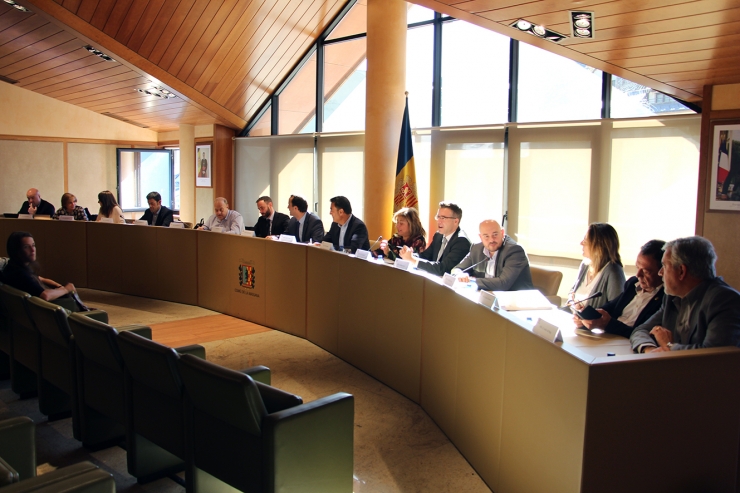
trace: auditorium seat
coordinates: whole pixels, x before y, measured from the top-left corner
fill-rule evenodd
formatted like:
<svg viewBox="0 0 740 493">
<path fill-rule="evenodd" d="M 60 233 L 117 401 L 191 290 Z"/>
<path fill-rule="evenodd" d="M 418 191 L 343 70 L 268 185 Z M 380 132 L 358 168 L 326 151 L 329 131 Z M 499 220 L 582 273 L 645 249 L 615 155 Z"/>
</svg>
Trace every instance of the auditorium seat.
<svg viewBox="0 0 740 493">
<path fill-rule="evenodd" d="M 560 297 L 557 295 L 563 275 L 562 272 L 530 266 L 533 286 L 549 299 L 549 301 L 559 307 L 562 301 Z"/>
<path fill-rule="evenodd" d="M 238 490 L 254 492 L 351 493 L 353 486 L 353 452 L 354 400 L 351 394 L 339 393 L 303 405 L 301 398 L 255 381 L 243 373 L 225 368 L 189 355 L 183 355 L 177 361 L 188 404 L 186 420 L 189 477 L 194 481 L 192 490 L 200 493 Z"/>
<path fill-rule="evenodd" d="M 2 301 L 0 299 L 0 380 L 5 380 L 10 378 L 10 356 L 11 352 L 10 347 L 10 322 L 8 316 L 5 312 Z M 3 286 L 2 282 L 0 282 L 0 286 Z"/>
<path fill-rule="evenodd" d="M 0 300 L 10 323 L 10 357 L 11 389 L 23 398 L 28 398 L 36 395 L 37 387 L 38 356 L 38 334 L 28 312 L 26 303 L 30 295 L 7 285 L 1 285 L 0 290 Z"/>
<path fill-rule="evenodd" d="M 205 360 L 205 350 L 200 344 L 173 349 L 130 332 L 122 332 L 117 336 L 118 346 L 124 361 L 127 420 L 127 451 L 128 471 L 142 483 L 184 470 L 185 449 L 184 398 L 182 385 L 177 366 L 177 362 L 181 354 L 189 354 Z M 260 365 L 244 371 L 251 376 L 269 384 L 270 370 Z"/>
</svg>

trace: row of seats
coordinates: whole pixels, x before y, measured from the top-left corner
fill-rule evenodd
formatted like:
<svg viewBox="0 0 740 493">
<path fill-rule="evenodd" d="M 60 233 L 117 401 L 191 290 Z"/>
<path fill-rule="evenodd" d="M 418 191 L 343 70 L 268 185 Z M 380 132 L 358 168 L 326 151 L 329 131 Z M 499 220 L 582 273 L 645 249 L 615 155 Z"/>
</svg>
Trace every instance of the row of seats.
<svg viewBox="0 0 740 493">
<path fill-rule="evenodd" d="M 262 366 L 238 372 L 205 361 L 205 348 L 197 345 L 173 349 L 151 341 L 151 328 L 143 326 L 111 327 L 104 311 L 74 313 L 7 286 L 0 286 L 0 349 L 8 361 L 12 389 L 25 398 L 38 393 L 40 411 L 53 420 L 72 415 L 74 437 L 93 450 L 125 442 L 129 473 L 143 483 L 185 470 L 185 483 L 187 492 L 250 491 L 352 492 L 354 403 L 352 395 L 339 393 L 304 405 L 301 398 L 270 386 L 270 370 Z M 29 474 L 18 475 L 22 485 Z"/>
</svg>

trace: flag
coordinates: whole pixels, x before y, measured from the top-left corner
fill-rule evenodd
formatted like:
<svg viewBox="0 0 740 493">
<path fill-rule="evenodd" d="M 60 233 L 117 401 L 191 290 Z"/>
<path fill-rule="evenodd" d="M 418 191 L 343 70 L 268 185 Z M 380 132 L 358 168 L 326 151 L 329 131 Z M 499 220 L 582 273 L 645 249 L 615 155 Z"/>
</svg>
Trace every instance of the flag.
<svg viewBox="0 0 740 493">
<path fill-rule="evenodd" d="M 408 101 L 407 95 L 403 118 L 400 138 L 395 182 L 394 197 L 394 212 L 404 207 L 416 207 L 418 203 L 418 196 L 416 180 L 412 141 L 412 135 L 409 118 Z"/>
</svg>

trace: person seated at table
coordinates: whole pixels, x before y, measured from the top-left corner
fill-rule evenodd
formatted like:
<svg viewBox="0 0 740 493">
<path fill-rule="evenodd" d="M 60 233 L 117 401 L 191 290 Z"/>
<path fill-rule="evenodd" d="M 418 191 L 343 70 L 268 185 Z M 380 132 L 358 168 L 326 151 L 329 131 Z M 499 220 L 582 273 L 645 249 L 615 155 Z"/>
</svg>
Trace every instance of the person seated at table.
<svg viewBox="0 0 740 493">
<path fill-rule="evenodd" d="M 362 220 L 352 214 L 352 207 L 349 200 L 343 196 L 337 196 L 330 199 L 330 214 L 333 221 L 328 232 L 323 238 L 323 242 L 327 242 L 332 243 L 334 250 L 341 251 L 351 251 L 351 253 L 355 253 L 357 249 L 369 250 L 370 246 L 367 227 Z M 320 245 L 316 241 L 314 245 Z"/>
<path fill-rule="evenodd" d="M 206 231 L 212 231 L 218 228 L 225 233 L 240 235 L 244 230 L 244 222 L 241 214 L 234 210 L 230 210 L 227 198 L 219 197 L 214 200 L 214 212 L 203 225 L 196 226 L 194 229 L 202 229 Z"/>
<path fill-rule="evenodd" d="M 399 253 L 399 257 L 412 263 L 417 268 L 439 276 L 449 272 L 464 259 L 470 251 L 471 243 L 459 226 L 462 215 L 462 209 L 456 204 L 444 201 L 439 203 L 439 208 L 435 217 L 438 227 L 430 245 L 416 257 L 408 246 L 404 246 Z"/>
<path fill-rule="evenodd" d="M 586 234 L 581 242 L 584 259 L 581 264 L 574 284 L 569 293 L 569 299 L 572 304 L 571 309 L 581 311 L 587 306 L 599 308 L 609 301 L 616 299 L 622 292 L 625 281 L 625 277 L 619 251 L 619 239 L 616 230 L 607 223 L 592 223 L 588 228 Z M 603 294 L 586 301 L 579 302 L 599 292 Z"/>
<path fill-rule="evenodd" d="M 75 292 L 75 287 L 71 282 L 63 286 L 52 280 L 41 277 L 36 274 L 38 269 L 36 245 L 32 236 L 29 232 L 17 231 L 10 234 L 7 240 L 6 249 L 10 260 L 2 272 L 2 282 L 10 286 L 47 301 L 51 301 Z"/>
<path fill-rule="evenodd" d="M 122 211 L 117 202 L 116 198 L 110 191 L 106 190 L 99 193 L 98 196 L 98 202 L 100 206 L 98 215 L 95 222 L 100 222 L 103 218 L 112 219 L 115 224 L 125 224 L 125 219 Z"/>
<path fill-rule="evenodd" d="M 508 236 L 496 220 L 489 219 L 481 222 L 479 228 L 480 243 L 472 246 L 470 253 L 450 272 L 461 282 L 469 282 L 471 277 L 476 279 L 477 288 L 494 291 L 534 290 L 528 259 L 524 249 Z"/>
<path fill-rule="evenodd" d="M 169 227 L 170 224 L 173 220 L 173 211 L 162 205 L 161 201 L 162 201 L 160 193 L 153 191 L 146 196 L 149 207 L 141 217 L 140 220 L 146 220 L 149 225 Z"/>
<path fill-rule="evenodd" d="M 659 273 L 662 266 L 664 240 L 650 240 L 642 246 L 636 260 L 637 274 L 626 281 L 622 294 L 597 309 L 602 317 L 592 320 L 583 320 L 575 314 L 573 318 L 577 327 L 585 327 L 590 330 L 601 329 L 608 333 L 614 334 L 629 338 L 634 328 L 647 320 L 660 309 L 664 298 L 663 281 Z"/>
<path fill-rule="evenodd" d="M 267 196 L 261 196 L 256 202 L 260 216 L 254 227 L 255 237 L 265 238 L 269 236 L 278 236 L 286 231 L 289 221 L 289 216 L 274 210 L 272 199 Z"/>
<path fill-rule="evenodd" d="M 40 215 L 46 215 L 50 216 L 54 215 L 55 209 L 52 204 L 42 199 L 37 188 L 32 188 L 28 190 L 26 196 L 28 200 L 24 202 L 19 210 L 18 214 L 30 214 L 31 216 Z"/>
<path fill-rule="evenodd" d="M 77 200 L 76 196 L 70 193 L 64 193 L 61 198 L 61 208 L 58 209 L 52 217 L 57 220 L 61 216 L 73 216 L 74 220 L 83 221 L 89 221 L 86 211 L 82 207 L 77 205 Z"/>
<path fill-rule="evenodd" d="M 380 238 L 380 248 L 374 251 L 374 256 L 383 255 L 390 260 L 395 260 L 401 249 L 405 246 L 409 248 L 414 252 L 419 253 L 423 252 L 426 248 L 426 232 L 422 225 L 417 209 L 414 208 L 404 207 L 395 212 L 392 219 L 393 223 L 396 224 L 396 233 L 388 240 Z"/>
<path fill-rule="evenodd" d="M 665 295 L 661 308 L 644 323 L 636 327 L 630 337 L 632 349 L 640 353 L 685 350 L 723 346 L 740 346 L 740 293 L 716 275 L 715 265 L 717 257 L 712 243 L 703 237 L 693 236 L 667 242 L 663 248 L 662 266 L 660 273 L 663 279 Z"/>
<path fill-rule="evenodd" d="M 293 235 L 298 243 L 305 243 L 322 242 L 324 238 L 325 234 L 323 223 L 317 215 L 308 211 L 308 202 L 303 198 L 292 194 L 289 198 L 288 208 L 291 218 L 286 229 L 285 233 L 289 235 Z"/>
</svg>

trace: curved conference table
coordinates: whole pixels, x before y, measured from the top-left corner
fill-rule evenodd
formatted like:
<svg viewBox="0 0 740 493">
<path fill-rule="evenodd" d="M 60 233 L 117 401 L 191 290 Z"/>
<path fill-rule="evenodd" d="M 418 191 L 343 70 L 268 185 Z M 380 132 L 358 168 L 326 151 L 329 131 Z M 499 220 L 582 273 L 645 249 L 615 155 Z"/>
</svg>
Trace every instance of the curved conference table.
<svg viewBox="0 0 740 493">
<path fill-rule="evenodd" d="M 433 279 L 337 253 L 300 245 L 202 231 L 109 224 L 10 219 L 0 219 L 3 256 L 7 234 L 18 229 L 33 233 L 46 275 L 61 282 L 73 282 L 76 286 L 154 298 L 204 307 L 305 338 L 366 372 L 420 405 L 447 435 L 494 492 L 619 492 L 736 491 L 738 487 L 738 452 L 740 448 L 740 349 L 722 348 L 651 355 L 632 355 L 626 340 L 614 336 L 597 340 L 566 334 L 564 343 L 552 343 L 532 333 L 532 323 L 507 312 L 490 310 Z"/>
</svg>

